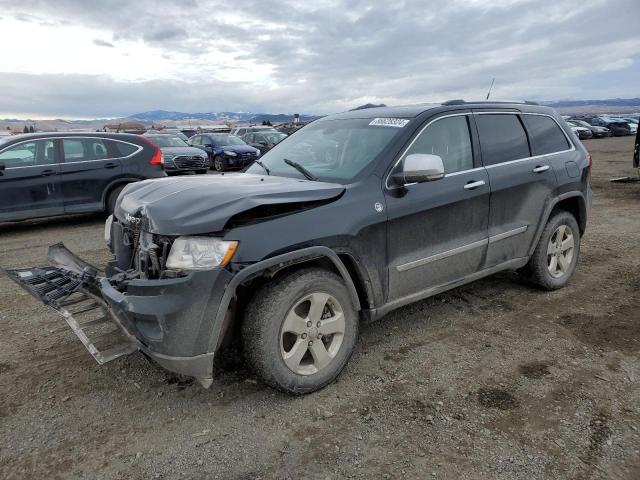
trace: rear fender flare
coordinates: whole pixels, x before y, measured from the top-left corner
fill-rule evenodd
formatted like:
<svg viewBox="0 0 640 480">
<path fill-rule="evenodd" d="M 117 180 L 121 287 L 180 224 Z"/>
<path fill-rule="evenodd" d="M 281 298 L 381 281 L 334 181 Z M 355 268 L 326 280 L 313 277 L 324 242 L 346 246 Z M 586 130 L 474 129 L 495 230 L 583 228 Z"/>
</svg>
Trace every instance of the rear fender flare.
<svg viewBox="0 0 640 480">
<path fill-rule="evenodd" d="M 580 205 L 581 215 L 584 215 L 584 223 L 586 227 L 588 208 L 587 201 L 583 193 L 579 191 L 570 191 L 562 194 L 554 198 L 548 205 L 544 212 L 543 221 L 539 225 L 533 242 L 528 253 L 529 257 L 532 255 L 538 243 L 546 225 L 550 218 L 552 212 L 556 205 L 562 201 L 571 198 L 578 198 Z M 577 218 L 578 223 L 581 223 L 581 220 Z"/>
</svg>

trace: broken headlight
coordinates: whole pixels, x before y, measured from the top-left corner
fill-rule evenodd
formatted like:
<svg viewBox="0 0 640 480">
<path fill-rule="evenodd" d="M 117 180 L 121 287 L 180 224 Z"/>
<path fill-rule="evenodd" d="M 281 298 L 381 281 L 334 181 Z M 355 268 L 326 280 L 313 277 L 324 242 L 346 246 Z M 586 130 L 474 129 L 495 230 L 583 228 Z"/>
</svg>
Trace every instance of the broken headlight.
<svg viewBox="0 0 640 480">
<path fill-rule="evenodd" d="M 105 223 L 104 234 L 104 239 L 106 244 L 110 247 L 111 245 L 111 231 L 113 220 L 113 215 L 109 215 Z"/>
<path fill-rule="evenodd" d="M 178 237 L 173 243 L 166 264 L 166 268 L 174 270 L 207 270 L 216 267 L 223 267 L 227 265 L 233 256 L 237 248 L 238 242 L 234 241 L 225 241 L 217 238 L 209 237 Z"/>
</svg>

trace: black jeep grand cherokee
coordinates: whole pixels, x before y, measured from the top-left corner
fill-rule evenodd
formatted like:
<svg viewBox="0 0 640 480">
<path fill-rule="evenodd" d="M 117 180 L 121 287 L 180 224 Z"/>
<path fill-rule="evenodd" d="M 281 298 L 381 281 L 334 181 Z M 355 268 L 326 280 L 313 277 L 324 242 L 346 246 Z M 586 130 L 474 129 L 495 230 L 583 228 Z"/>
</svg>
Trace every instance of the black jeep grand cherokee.
<svg viewBox="0 0 640 480">
<path fill-rule="evenodd" d="M 145 181 L 127 186 L 118 199 L 113 218 L 107 221 L 106 236 L 115 258 L 104 273 L 76 258 L 60 244 L 49 250 L 54 266 L 9 271 L 10 276 L 61 313 L 100 363 L 139 349 L 168 369 L 196 377 L 205 387 L 211 384 L 214 357 L 227 338 L 240 334 L 248 362 L 267 384 L 292 393 L 308 393 L 329 384 L 345 366 L 354 348 L 360 322 L 377 319 L 394 309 L 505 269 L 517 269 L 540 288 L 555 289 L 566 285 L 575 270 L 590 201 L 590 157 L 554 110 L 526 103 L 452 101 L 439 105 L 362 110 L 324 117 L 284 140 L 245 173 Z M 86 325 L 114 323 L 124 339 L 106 351 L 96 346 Z M 102 313 L 87 322 L 79 316 L 93 309 Z"/>
</svg>

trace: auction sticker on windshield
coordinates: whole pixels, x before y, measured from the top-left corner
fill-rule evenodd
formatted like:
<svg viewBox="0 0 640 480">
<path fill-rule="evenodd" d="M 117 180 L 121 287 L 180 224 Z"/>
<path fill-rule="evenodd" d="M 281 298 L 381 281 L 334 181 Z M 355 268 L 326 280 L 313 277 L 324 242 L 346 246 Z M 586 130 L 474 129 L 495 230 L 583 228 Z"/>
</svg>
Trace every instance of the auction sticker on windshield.
<svg viewBox="0 0 640 480">
<path fill-rule="evenodd" d="M 374 118 L 368 125 L 383 126 L 401 128 L 405 126 L 410 122 L 406 119 L 396 118 Z"/>
</svg>

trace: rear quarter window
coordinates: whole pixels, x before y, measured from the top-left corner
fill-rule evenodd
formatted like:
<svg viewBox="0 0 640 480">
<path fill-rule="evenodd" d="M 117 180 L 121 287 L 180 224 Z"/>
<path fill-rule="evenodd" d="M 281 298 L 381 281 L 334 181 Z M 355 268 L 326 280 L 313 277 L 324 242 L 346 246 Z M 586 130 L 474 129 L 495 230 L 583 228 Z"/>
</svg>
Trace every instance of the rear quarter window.
<svg viewBox="0 0 640 480">
<path fill-rule="evenodd" d="M 527 135 L 518 115 L 514 114 L 477 114 L 475 117 L 479 135 L 481 147 L 483 164 L 486 166 L 526 158 L 531 156 Z"/>
<path fill-rule="evenodd" d="M 115 151 L 119 157 L 126 157 L 136 152 L 140 148 L 136 146 L 128 143 L 112 140 L 111 139 L 112 147 Z"/>
<path fill-rule="evenodd" d="M 524 114 L 525 122 L 529 131 L 532 144 L 532 148 L 535 155 L 543 155 L 563 151 L 569 149 L 570 145 L 565 135 L 555 120 L 550 117 L 542 115 L 538 115 Z"/>
</svg>

